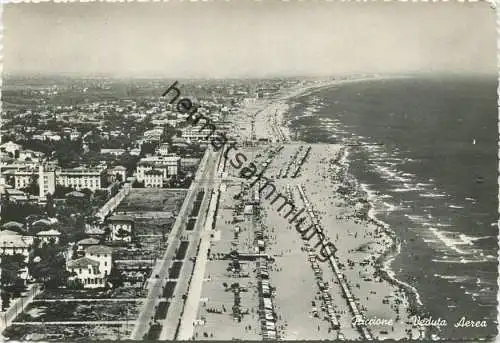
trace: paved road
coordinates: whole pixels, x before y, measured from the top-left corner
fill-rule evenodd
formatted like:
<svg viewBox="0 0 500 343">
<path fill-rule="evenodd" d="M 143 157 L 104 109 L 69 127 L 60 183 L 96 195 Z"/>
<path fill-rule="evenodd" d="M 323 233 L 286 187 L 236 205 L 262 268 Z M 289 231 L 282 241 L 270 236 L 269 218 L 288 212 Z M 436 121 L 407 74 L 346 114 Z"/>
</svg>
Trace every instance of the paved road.
<svg viewBox="0 0 500 343">
<path fill-rule="evenodd" d="M 166 320 L 163 321 L 163 328 L 159 338 L 161 340 L 173 340 L 177 338 L 176 333 L 180 318 L 184 319 L 184 312 L 192 310 L 189 303 L 183 301 L 182 297 L 189 294 L 194 281 L 199 275 L 194 273 L 205 261 L 196 259 L 196 265 L 191 260 L 201 255 L 201 250 L 206 249 L 200 242 L 202 235 L 206 233 L 205 228 L 208 224 L 210 216 L 209 206 L 212 207 L 212 190 L 217 187 L 220 182 L 217 173 L 221 153 L 213 154 L 212 164 L 209 168 L 209 172 L 207 176 L 198 179 L 198 186 L 205 189 L 205 194 L 194 229 L 191 234 L 190 243 L 174 293 L 174 299 L 169 308 Z M 200 253 L 196 253 L 199 246 L 200 245 Z M 190 278 L 193 272 L 193 280 Z M 203 279 L 204 270 L 201 276 Z"/>
<path fill-rule="evenodd" d="M 206 222 L 202 229 L 200 247 L 197 258 L 196 263 L 188 293 L 184 312 L 181 321 L 180 329 L 178 335 L 175 339 L 180 340 L 190 340 L 193 336 L 194 332 L 194 328 L 193 324 L 197 316 L 203 285 L 204 278 L 208 256 L 208 251 L 210 247 L 210 236 L 212 229 L 212 224 L 216 218 L 214 218 L 215 214 L 217 197 L 219 193 L 218 191 L 212 195 L 212 199 L 210 203 L 210 207 Z"/>
<path fill-rule="evenodd" d="M 142 340 L 144 336 L 148 331 L 151 323 L 153 323 L 155 312 L 155 307 L 159 304 L 168 275 L 168 271 L 170 263 L 174 258 L 176 250 L 179 244 L 179 239 L 184 229 L 197 193 L 201 186 L 198 180 L 204 180 L 213 176 L 216 167 L 219 154 L 210 150 L 205 153 L 204 157 L 200 163 L 195 179 L 191 185 L 171 231 L 167 239 L 167 249 L 162 258 L 159 259 L 152 272 L 152 277 L 148 282 L 147 288 L 149 292 L 145 303 L 139 315 L 137 323 L 131 333 L 130 339 L 137 340 Z M 191 242 L 189 249 L 195 243 Z M 202 208 L 199 213 L 202 214 Z"/>
</svg>

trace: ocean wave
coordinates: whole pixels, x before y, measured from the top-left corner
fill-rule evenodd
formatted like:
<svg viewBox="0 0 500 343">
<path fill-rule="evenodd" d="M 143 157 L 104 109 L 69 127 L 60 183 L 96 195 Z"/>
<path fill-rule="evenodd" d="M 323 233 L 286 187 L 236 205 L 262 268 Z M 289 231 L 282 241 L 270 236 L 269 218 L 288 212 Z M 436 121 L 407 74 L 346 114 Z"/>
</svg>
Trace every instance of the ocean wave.
<svg viewBox="0 0 500 343">
<path fill-rule="evenodd" d="M 436 228 L 430 228 L 429 231 L 433 233 L 446 247 L 452 250 L 461 255 L 463 255 L 467 254 L 467 252 L 463 250 L 458 248 L 456 245 L 457 241 L 451 238 L 446 236 L 445 233 L 440 231 Z"/>
<path fill-rule="evenodd" d="M 432 259 L 433 262 L 440 263 L 444 263 L 461 264 L 476 263 L 480 263 L 495 262 L 496 258 L 491 259 L 487 258 L 479 259 L 473 260 L 475 259 L 468 259 L 462 258 L 460 259 L 456 259 L 452 260 L 448 259 Z"/>
<path fill-rule="evenodd" d="M 418 187 L 397 187 L 399 188 L 394 188 L 389 191 L 399 193 L 408 192 L 421 191 L 422 189 Z"/>
<path fill-rule="evenodd" d="M 428 198 L 440 198 L 447 197 L 447 194 L 437 193 L 423 193 L 418 195 L 421 197 Z"/>
</svg>

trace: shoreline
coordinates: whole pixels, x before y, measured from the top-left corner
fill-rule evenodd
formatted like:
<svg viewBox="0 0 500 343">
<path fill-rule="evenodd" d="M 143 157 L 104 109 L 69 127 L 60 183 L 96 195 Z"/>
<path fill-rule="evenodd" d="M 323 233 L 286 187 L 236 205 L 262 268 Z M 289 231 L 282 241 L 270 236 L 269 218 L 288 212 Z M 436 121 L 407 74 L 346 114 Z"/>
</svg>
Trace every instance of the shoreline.
<svg viewBox="0 0 500 343">
<path fill-rule="evenodd" d="M 376 257 L 375 268 L 376 272 L 382 279 L 393 287 L 400 289 L 406 296 L 408 300 L 407 309 L 411 315 L 417 315 L 422 313 L 422 304 L 418 290 L 396 278 L 393 272 L 390 268 L 391 261 L 399 254 L 398 245 L 398 240 L 395 236 L 395 232 L 386 224 L 380 221 L 373 212 L 374 204 L 368 200 L 369 208 L 366 214 L 366 223 L 374 225 L 383 231 L 385 236 L 390 239 L 391 244 L 384 244 L 384 250 Z M 290 107 L 289 101 L 295 97 L 302 96 L 307 93 L 317 91 L 320 89 L 353 82 L 376 81 L 376 80 L 387 79 L 387 77 L 373 77 L 371 78 L 340 80 L 335 80 L 324 83 L 320 85 L 310 85 L 289 93 L 279 98 L 278 102 L 281 106 L 281 111 L 275 113 L 276 119 L 275 125 L 279 125 L 282 132 L 287 132 L 289 138 L 291 130 L 285 123 L 285 119 Z M 342 158 L 344 163 L 348 163 L 348 150 L 346 149 Z M 365 190 L 357 189 L 358 192 L 363 192 L 363 196 L 366 200 L 370 195 Z M 264 114 L 265 110 L 258 112 L 256 117 L 260 114 Z M 425 335 L 427 338 L 428 328 L 425 328 Z M 290 143 L 301 143 L 294 140 Z"/>
<path fill-rule="evenodd" d="M 377 218 L 374 212 L 374 205 L 369 193 L 362 185 L 358 191 L 362 191 L 367 199 L 370 206 L 367 214 L 368 220 L 383 229 L 393 242 L 384 252 L 383 254 L 378 257 L 377 262 L 379 265 L 379 271 L 383 273 L 385 279 L 389 282 L 393 282 L 399 285 L 405 289 L 408 295 L 412 295 L 413 307 L 417 310 L 423 306 L 418 290 L 395 277 L 393 272 L 390 267 L 390 264 L 400 252 L 395 232 L 390 227 L 390 225 Z M 318 85 L 313 85 L 305 86 L 298 90 L 288 94 L 281 98 L 281 101 L 286 100 L 287 102 L 293 98 L 300 96 L 304 96 L 308 93 L 316 92 L 326 88 L 349 83 L 386 80 L 391 79 L 411 78 L 411 76 L 389 76 L 375 75 L 370 77 L 325 81 Z M 286 102 L 286 108 L 281 112 L 279 118 L 282 119 L 278 122 L 282 130 L 290 133 L 292 130 L 285 123 L 285 118 L 291 106 Z M 346 163 L 346 170 L 350 162 L 348 158 L 349 154 L 348 148 L 346 148 L 344 153 L 340 159 L 341 163 Z M 391 251 L 396 248 L 397 252 Z M 349 176 L 355 179 L 354 175 Z"/>
</svg>

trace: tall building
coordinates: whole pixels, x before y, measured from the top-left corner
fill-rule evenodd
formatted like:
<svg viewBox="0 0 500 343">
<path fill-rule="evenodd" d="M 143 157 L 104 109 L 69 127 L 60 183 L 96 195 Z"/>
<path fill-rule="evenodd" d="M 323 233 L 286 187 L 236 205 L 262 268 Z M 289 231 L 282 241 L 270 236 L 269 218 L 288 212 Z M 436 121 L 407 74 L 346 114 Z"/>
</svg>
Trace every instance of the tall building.
<svg viewBox="0 0 500 343">
<path fill-rule="evenodd" d="M 40 164 L 39 169 L 39 176 L 38 180 L 39 188 L 39 200 L 42 201 L 46 200 L 46 195 L 50 193 L 50 194 L 54 194 L 55 190 L 56 182 L 56 173 L 55 168 L 48 167 L 44 164 Z"/>
</svg>

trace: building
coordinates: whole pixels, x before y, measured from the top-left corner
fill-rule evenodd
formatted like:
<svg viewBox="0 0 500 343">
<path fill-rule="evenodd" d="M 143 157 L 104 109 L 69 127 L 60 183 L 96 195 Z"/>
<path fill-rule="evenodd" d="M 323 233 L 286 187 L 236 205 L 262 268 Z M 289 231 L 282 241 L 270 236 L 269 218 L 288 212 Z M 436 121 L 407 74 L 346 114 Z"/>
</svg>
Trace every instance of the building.
<svg viewBox="0 0 500 343">
<path fill-rule="evenodd" d="M 70 134 L 70 140 L 75 140 L 81 137 L 81 133 L 77 131 L 72 131 Z"/>
<path fill-rule="evenodd" d="M 118 180 L 122 182 L 125 182 L 127 177 L 127 171 L 126 167 L 119 165 L 108 170 L 108 173 L 117 177 Z"/>
<path fill-rule="evenodd" d="M 56 183 L 56 179 L 57 181 L 55 168 L 49 167 L 45 165 L 39 165 L 39 175 L 38 179 L 39 191 L 39 200 L 43 202 L 46 198 L 47 194 L 54 194 L 55 190 Z"/>
<path fill-rule="evenodd" d="M 169 145 L 166 143 L 164 143 L 160 145 L 157 150 L 157 153 L 162 156 L 167 156 L 168 154 L 169 149 Z"/>
<path fill-rule="evenodd" d="M 187 126 L 181 130 L 181 137 L 191 142 L 205 142 L 209 141 L 212 137 L 216 135 L 216 131 L 215 127 L 209 128 L 210 127 L 194 126 Z"/>
<path fill-rule="evenodd" d="M 27 149 L 19 152 L 19 156 L 18 160 L 21 161 L 26 161 L 41 162 L 41 161 L 43 158 L 44 154 L 41 152 L 31 150 Z"/>
<path fill-rule="evenodd" d="M 124 149 L 111 149 L 102 148 L 100 152 L 102 154 L 109 154 L 115 156 L 119 156 L 125 153 L 127 151 Z"/>
<path fill-rule="evenodd" d="M 8 170 L 3 173 L 9 183 L 13 184 L 14 188 L 19 190 L 29 186 L 34 178 L 36 177 L 36 172 L 28 169 L 22 170 Z"/>
<path fill-rule="evenodd" d="M 0 151 L 8 153 L 10 155 L 15 158 L 19 157 L 19 154 L 22 149 L 22 146 L 18 144 L 11 141 L 10 141 L 0 145 Z"/>
<path fill-rule="evenodd" d="M 107 219 L 107 222 L 109 226 L 110 240 L 113 241 L 118 241 L 131 242 L 134 232 L 134 228 L 135 222 L 132 216 L 118 214 L 112 216 Z"/>
<path fill-rule="evenodd" d="M 100 242 L 98 239 L 94 238 L 86 238 L 77 242 L 77 251 L 84 251 L 89 247 L 94 245 L 98 245 Z"/>
<path fill-rule="evenodd" d="M 111 272 L 112 266 L 112 249 L 106 246 L 98 245 L 92 245 L 85 250 L 85 256 L 67 262 L 67 269 L 72 275 L 69 280 L 79 279 L 84 288 L 102 288 L 106 286 L 106 281 Z"/>
<path fill-rule="evenodd" d="M 58 231 L 54 229 L 50 229 L 50 230 L 41 231 L 36 234 L 36 237 L 39 238 L 41 245 L 50 243 L 52 241 L 56 244 L 58 244 L 60 240 L 61 233 Z"/>
<path fill-rule="evenodd" d="M 106 277 L 110 275 L 112 268 L 112 248 L 107 246 L 99 245 L 95 245 L 88 247 L 85 251 L 85 257 L 93 259 L 99 262 L 100 266 L 100 270 L 103 274 Z"/>
<path fill-rule="evenodd" d="M 79 168 L 67 169 L 62 169 L 57 172 L 57 183 L 63 186 L 73 188 L 77 190 L 81 190 L 87 188 L 93 191 L 100 189 L 105 188 L 106 180 L 106 169 L 101 167 L 93 168 L 77 167 Z"/>
<path fill-rule="evenodd" d="M 181 160 L 180 156 L 174 155 L 170 155 L 168 156 L 155 156 L 147 157 L 143 158 L 138 162 L 135 175 L 138 182 L 143 182 L 145 178 L 145 173 L 146 171 L 155 169 L 161 171 L 163 174 L 163 179 L 166 180 L 171 176 L 179 174 Z"/>
<path fill-rule="evenodd" d="M 33 237 L 29 236 L 24 236 L 19 233 L 13 231 L 7 230 L 2 230 L 0 233 L 0 256 L 20 254 L 20 255 L 24 256 L 25 263 L 28 263 L 30 254 L 31 254 L 33 242 Z M 27 266 L 22 268 L 20 272 L 20 277 L 24 280 L 29 278 L 28 270 Z"/>
<path fill-rule="evenodd" d="M 71 260 L 67 263 L 67 269 L 71 274 L 69 280 L 79 279 L 82 284 L 84 288 L 102 288 L 106 286 L 105 280 L 99 268 L 100 266 L 99 262 L 95 260 L 86 257 L 82 257 L 77 259 Z"/>
<path fill-rule="evenodd" d="M 149 130 L 144 132 L 143 136 L 145 142 L 159 142 L 161 139 L 162 134 L 163 136 L 163 128 L 154 128 L 156 129 Z"/>
<path fill-rule="evenodd" d="M 154 169 L 150 169 L 152 170 L 147 170 L 144 174 L 144 187 L 149 188 L 161 188 L 163 187 L 164 179 L 164 173 L 160 170 Z"/>
</svg>

